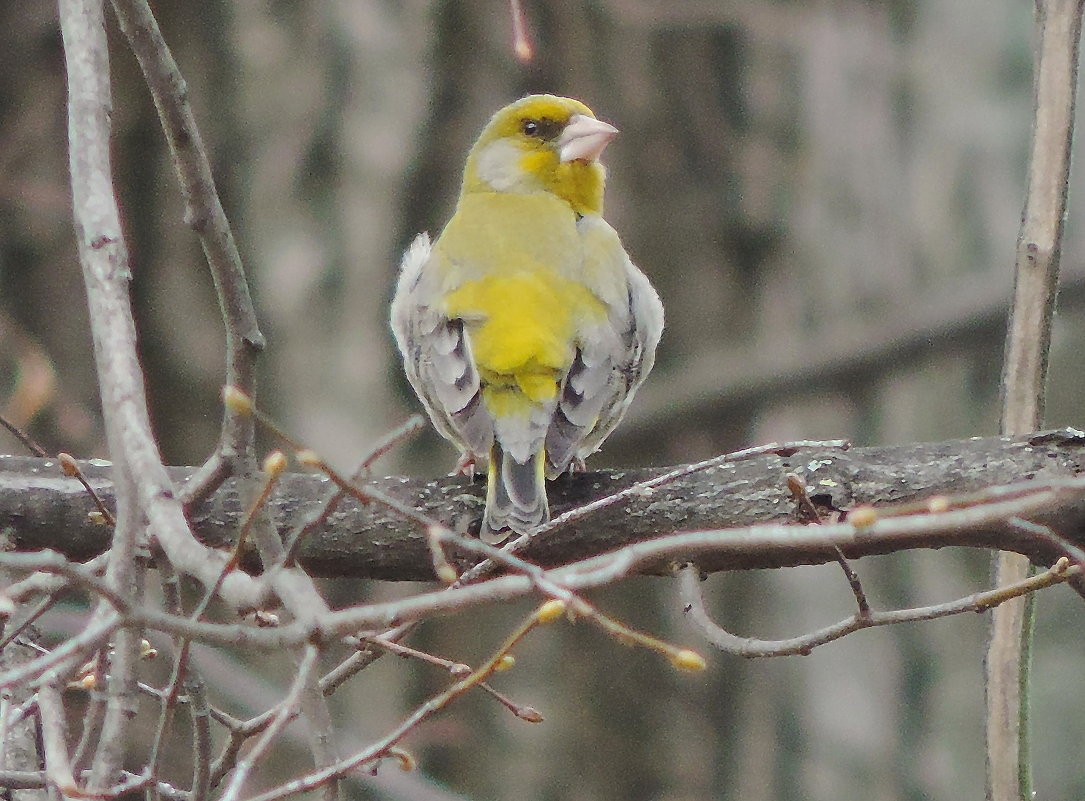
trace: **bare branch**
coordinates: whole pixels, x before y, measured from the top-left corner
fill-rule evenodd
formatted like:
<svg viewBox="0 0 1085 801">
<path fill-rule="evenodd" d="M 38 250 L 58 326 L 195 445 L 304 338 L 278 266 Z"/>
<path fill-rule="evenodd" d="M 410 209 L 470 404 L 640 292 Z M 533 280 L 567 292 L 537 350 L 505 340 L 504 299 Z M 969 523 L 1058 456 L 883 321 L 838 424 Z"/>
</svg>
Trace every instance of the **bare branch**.
<svg viewBox="0 0 1085 801">
<path fill-rule="evenodd" d="M 515 630 L 510 634 L 495 653 L 478 668 L 420 706 L 407 718 L 384 737 L 354 755 L 323 770 L 315 771 L 301 778 L 288 782 L 273 790 L 254 797 L 249 801 L 270 801 L 323 786 L 326 782 L 364 764 L 380 759 L 408 733 L 472 687 L 486 679 L 514 646 L 540 623 L 537 614 L 532 614 Z"/>
<path fill-rule="evenodd" d="M 169 682 L 160 697 L 161 707 L 158 724 L 148 760 L 151 779 L 157 779 L 163 752 L 163 742 L 170 726 L 181 686 L 185 687 L 193 723 L 193 766 L 192 801 L 205 801 L 208 789 L 210 740 L 208 702 L 202 677 L 188 659 L 190 641 L 178 637 L 175 641 L 176 652 Z M 171 614 L 182 615 L 183 611 L 177 576 L 164 558 L 159 566 L 163 597 L 166 608 Z M 197 620 L 204 610 L 205 603 L 201 602 L 191 616 Z M 209 589 L 204 596 L 204 600 L 210 598 L 212 594 Z"/>
<path fill-rule="evenodd" d="M 284 554 L 282 560 L 284 565 L 292 566 L 296 559 L 299 547 L 306 536 L 320 529 L 328 523 L 328 519 L 348 493 L 344 488 L 339 486 L 330 491 L 326 501 L 307 519 L 298 525 L 285 541 Z M 373 464 L 382 456 L 409 437 L 423 428 L 424 424 L 423 417 L 413 414 L 408 420 L 391 432 L 373 447 L 350 476 L 348 483 L 352 485 L 364 478 L 368 478 Z"/>
<path fill-rule="evenodd" d="M 92 794 L 104 793 L 113 783 L 113 776 L 121 769 L 127 748 L 129 725 L 138 711 L 136 668 L 140 657 L 140 634 L 137 629 L 125 627 L 116 631 L 108 657 L 108 672 L 102 671 L 105 683 L 106 704 L 98 746 L 93 757 L 88 789 Z M 127 501 L 119 504 L 115 529 L 110 551 L 110 558 L 103 581 L 114 597 L 98 599 L 92 621 L 107 621 L 122 608 L 117 604 L 138 604 L 142 598 L 142 568 L 136 560 L 136 540 L 140 531 L 140 513 L 135 503 L 136 489 L 130 473 L 122 472 L 118 478 L 132 484 L 117 498 Z"/>
<path fill-rule="evenodd" d="M 340 686 L 376 661 L 385 652 L 377 649 L 367 648 L 355 652 L 321 678 L 321 688 L 325 695 L 329 695 L 335 692 Z M 418 626 L 418 622 L 412 622 L 382 631 L 379 636 L 388 642 L 398 642 L 410 634 Z M 355 647 L 362 648 L 361 641 L 356 641 Z"/>
<path fill-rule="evenodd" d="M 249 774 L 290 720 L 301 703 L 301 699 L 310 678 L 314 674 L 319 654 L 318 649 L 314 646 L 308 646 L 300 660 L 294 682 L 273 718 L 253 747 L 245 757 L 237 762 L 233 776 L 223 796 L 223 801 L 235 801 L 243 788 Z M 329 777 L 329 782 L 335 777 Z"/>
<path fill-rule="evenodd" d="M 361 637 L 361 643 L 375 646 L 389 653 L 405 658 L 413 658 L 446 670 L 455 678 L 461 678 L 471 673 L 471 667 L 467 664 L 456 662 L 422 651 L 401 644 L 387 633 Z M 530 722 L 541 722 L 543 718 L 539 712 L 531 707 L 517 704 L 485 682 L 480 682 L 478 686 L 505 707 L 517 717 Z"/>
<path fill-rule="evenodd" d="M 2 415 L 0 415 L 0 426 L 2 426 L 18 439 L 20 443 L 32 453 L 39 457 L 43 458 L 48 456 L 48 452 L 31 437 L 25 432 Z"/>
<path fill-rule="evenodd" d="M 991 438 L 877 448 L 799 450 L 787 457 L 771 453 L 694 472 L 653 489 L 642 490 L 643 483 L 671 474 L 671 470 L 593 472 L 569 476 L 551 484 L 551 501 L 558 514 L 639 487 L 591 514 L 533 538 L 518 555 L 542 567 L 565 564 L 654 537 L 680 531 L 742 527 L 759 522 L 796 522 L 794 506 L 786 488 L 786 474 L 795 473 L 806 483 L 809 497 L 830 520 L 857 506 L 914 503 L 917 511 L 925 510 L 928 498 L 976 492 L 975 503 L 1008 498 L 1009 490 L 985 491 L 992 485 L 1010 485 L 1019 495 L 1060 487 L 1063 480 L 1085 471 L 1085 437 L 1078 432 L 1064 431 L 1011 440 Z M 433 563 L 422 526 L 378 505 L 348 499 L 340 502 L 322 529 L 309 532 L 299 549 L 300 562 L 311 575 L 432 581 Z M 19 551 L 59 548 L 70 558 L 83 560 L 108 547 L 108 532 L 85 518 L 90 505 L 78 482 L 48 472 L 40 460 L 0 458 L 0 513 Z M 362 491 L 374 489 L 456 532 L 481 515 L 482 487 L 461 476 L 429 481 L 397 477 L 362 482 Z M 217 550 L 201 549 L 214 569 L 204 586 L 212 586 L 235 543 L 244 505 L 229 481 L 217 493 L 190 511 L 190 522 L 203 541 Z M 1040 563 L 1051 564 L 1062 551 L 992 521 L 989 528 L 902 545 L 869 538 L 845 553 L 850 559 L 903 547 L 938 547 L 946 545 L 1023 550 Z M 283 539 L 326 509 L 329 487 L 320 477 L 286 473 L 269 500 L 268 513 Z M 700 566 L 706 571 L 824 562 L 831 554 L 820 548 L 814 552 L 724 553 Z M 1084 544 L 1085 511 L 1066 499 L 1029 517 Z M 107 505 L 112 503 L 109 469 L 85 462 L 80 467 Z M 180 484 L 192 470 L 172 467 L 170 475 Z M 225 581 L 253 582 L 240 571 L 233 571 Z M 40 589 L 56 588 L 47 582 Z"/>
<path fill-rule="evenodd" d="M 49 782 L 64 796 L 79 796 L 83 795 L 73 775 L 68 753 L 66 720 L 60 692 L 57 686 L 60 681 L 55 675 L 46 679 L 39 688 L 37 695 L 38 708 L 41 720 L 45 753 L 45 772 Z"/>
<path fill-rule="evenodd" d="M 69 160 L 78 245 L 87 290 L 107 437 L 117 468 L 115 479 L 117 518 L 105 580 L 115 594 L 135 600 L 138 583 L 135 546 L 144 511 L 139 505 L 134 461 L 140 461 L 139 451 L 163 473 L 142 401 L 142 375 L 135 349 L 135 335 L 127 289 L 130 273 L 111 179 L 109 61 L 101 0 L 61 0 L 60 15 L 67 67 Z M 139 641 L 134 632 L 122 630 L 117 635 L 103 730 L 89 785 L 91 792 L 102 792 L 121 765 L 127 724 L 134 713 L 134 665 Z M 101 625 L 115 618 L 115 613 L 100 601 L 94 620 Z M 144 431 L 127 432 L 128 417 L 137 419 Z"/>
<path fill-rule="evenodd" d="M 73 671 L 86 660 L 87 655 L 102 645 L 106 640 L 121 624 L 119 615 L 113 615 L 90 626 L 47 653 L 30 662 L 0 674 L 0 688 L 13 687 L 33 680 L 55 667 L 57 673 L 61 674 Z"/>
<path fill-rule="evenodd" d="M 130 273 L 111 176 L 109 67 L 101 0 L 64 0 L 60 3 L 69 92 L 69 153 L 76 232 L 87 295 L 108 442 L 117 472 L 140 477 L 131 484 L 141 514 L 130 517 L 134 526 L 144 515 L 175 566 L 208 584 L 218 575 L 216 556 L 193 540 L 157 450 L 149 422 L 141 370 L 135 346 L 136 336 L 128 291 Z M 257 606 L 257 586 L 238 575 L 223 585 L 222 593 L 238 606 Z"/>
<path fill-rule="evenodd" d="M 1042 426 L 1046 380 L 1068 190 L 1083 4 L 1082 0 L 1037 0 L 1037 43 L 1034 73 L 1034 116 L 1027 188 L 1017 249 L 1014 293 L 1002 373 L 1002 434 L 1017 435 Z M 1030 801 L 1032 794 L 1027 739 L 1028 669 L 1026 640 L 1031 636 L 1031 596 L 998 608 L 993 615 L 991 637 L 986 657 L 988 796 L 993 801 Z M 1024 581 L 1031 569 L 1028 560 L 1016 554 L 999 553 L 994 574 L 999 585 Z"/>
<path fill-rule="evenodd" d="M 815 648 L 862 629 L 933 619 L 969 612 L 982 612 L 1011 600 L 1066 581 L 1073 576 L 1081 574 L 1081 570 L 1064 557 L 1048 570 L 1010 586 L 976 593 L 955 601 L 923 607 L 882 612 L 867 610 L 819 630 L 792 638 L 769 641 L 737 636 L 725 630 L 712 620 L 704 602 L 699 572 L 693 564 L 679 569 L 681 597 L 691 621 L 714 646 L 725 652 L 748 658 L 807 655 Z"/>
<path fill-rule="evenodd" d="M 75 458 L 68 453 L 63 452 L 56 454 L 59 464 L 65 475 L 76 478 L 84 488 L 88 495 L 94 503 L 103 524 L 109 526 L 116 526 L 116 521 L 111 512 L 105 506 L 81 471 Z"/>
<path fill-rule="evenodd" d="M 113 5 L 121 27 L 138 61 L 154 101 L 169 147 L 186 206 L 185 221 L 199 236 L 215 284 L 226 333 L 226 383 L 241 388 L 248 396 L 254 396 L 254 368 L 257 355 L 264 348 L 264 339 L 259 329 L 241 259 L 217 191 L 207 155 L 187 97 L 187 87 L 146 0 L 114 0 Z M 230 468 L 234 459 L 253 459 L 253 429 L 251 419 L 226 407 L 217 456 Z M 224 477 L 224 471 L 213 470 L 211 475 Z"/>
<path fill-rule="evenodd" d="M 262 564 L 271 567 L 263 578 L 296 619 L 307 625 L 316 626 L 330 610 L 311 578 L 300 568 L 283 566 L 285 550 L 281 541 L 272 527 L 264 507 L 267 496 L 281 474 L 281 466 L 286 460 L 268 458 L 276 464 L 258 495 L 255 491 L 255 481 L 243 479 L 243 485 L 248 491 L 244 493 L 249 500 L 244 527 L 251 530 Z M 304 652 L 292 654 L 301 684 L 297 692 L 297 705 L 308 726 L 309 744 L 316 768 L 322 768 L 335 762 L 338 758 L 331 715 L 319 685 L 318 676 L 307 667 L 312 646 L 307 646 Z M 339 784 L 333 780 L 322 785 L 323 801 L 337 801 Z"/>
<path fill-rule="evenodd" d="M 1085 572 L 1085 551 L 1065 538 L 1058 535 L 1048 526 L 1015 517 L 1008 519 L 1007 524 L 1019 528 L 1047 541 L 1060 550 L 1081 570 Z"/>
<path fill-rule="evenodd" d="M 5 588 L 4 595 L 15 603 L 36 595 L 54 596 L 68 587 L 68 583 L 56 573 L 38 571 L 25 578 L 18 581 Z M 103 574 L 108 561 L 109 552 L 106 551 L 78 566 L 84 575 L 93 576 L 99 576 Z M 0 641 L 0 647 L 7 645 L 10 634 Z M 20 623 L 20 627 L 31 623 L 33 619 Z M 41 614 L 35 610 L 31 617 Z"/>
</svg>

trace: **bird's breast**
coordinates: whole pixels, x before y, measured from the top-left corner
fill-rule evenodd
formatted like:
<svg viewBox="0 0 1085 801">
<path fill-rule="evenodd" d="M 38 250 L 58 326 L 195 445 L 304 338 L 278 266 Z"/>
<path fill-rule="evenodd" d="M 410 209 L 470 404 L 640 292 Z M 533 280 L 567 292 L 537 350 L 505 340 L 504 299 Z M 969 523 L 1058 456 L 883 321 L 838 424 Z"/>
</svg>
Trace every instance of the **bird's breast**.
<svg viewBox="0 0 1085 801">
<path fill-rule="evenodd" d="M 479 372 L 495 385 L 514 377 L 529 395 L 556 393 L 556 383 L 573 362 L 578 332 L 607 315 L 604 304 L 584 282 L 584 247 L 574 214 L 568 204 L 548 193 L 518 194 L 485 192 L 465 194 L 435 247 L 446 270 L 443 312 L 450 318 L 463 320 Z"/>
<path fill-rule="evenodd" d="M 578 332 L 588 322 L 600 319 L 607 313 L 602 303 L 581 284 L 541 267 L 529 267 L 515 272 L 489 275 L 466 282 L 447 296 L 445 312 L 451 317 L 462 319 L 468 332 L 476 364 L 483 373 L 526 378 L 531 375 L 548 377 L 551 384 L 570 367 L 573 360 Z M 543 392 L 545 385 L 536 386 L 536 392 Z"/>
</svg>

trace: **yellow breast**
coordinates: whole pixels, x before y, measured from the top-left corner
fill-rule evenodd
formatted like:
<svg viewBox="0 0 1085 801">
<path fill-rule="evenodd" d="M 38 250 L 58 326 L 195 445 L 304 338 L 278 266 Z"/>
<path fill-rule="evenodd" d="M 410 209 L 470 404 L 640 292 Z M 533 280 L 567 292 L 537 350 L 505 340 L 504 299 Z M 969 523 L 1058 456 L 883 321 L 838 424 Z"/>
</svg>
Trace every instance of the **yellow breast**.
<svg viewBox="0 0 1085 801">
<path fill-rule="evenodd" d="M 451 316 L 465 320 L 470 336 L 475 360 L 481 371 L 500 375 L 543 374 L 563 373 L 572 364 L 578 323 L 586 317 L 597 319 L 606 312 L 601 303 L 581 285 L 540 267 L 506 275 L 493 275 L 467 282 L 446 297 L 446 311 Z"/>
<path fill-rule="evenodd" d="M 575 352 L 579 329 L 606 316 L 606 306 L 582 283 L 583 254 L 573 215 L 568 206 L 542 194 L 512 198 L 464 197 L 439 242 L 453 288 L 444 297 L 444 312 L 451 318 L 463 319 L 469 334 L 473 355 L 484 382 L 495 390 L 514 390 L 526 400 L 542 402 L 553 398 L 563 374 L 570 368 Z"/>
</svg>

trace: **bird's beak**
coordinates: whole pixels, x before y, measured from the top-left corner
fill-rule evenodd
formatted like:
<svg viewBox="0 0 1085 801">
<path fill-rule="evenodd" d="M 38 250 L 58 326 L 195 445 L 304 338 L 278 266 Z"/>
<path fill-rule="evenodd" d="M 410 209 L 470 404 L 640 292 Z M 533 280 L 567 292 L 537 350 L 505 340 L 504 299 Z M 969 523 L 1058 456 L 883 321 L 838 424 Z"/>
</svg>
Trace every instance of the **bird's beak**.
<svg viewBox="0 0 1085 801">
<path fill-rule="evenodd" d="M 576 160 L 592 161 L 598 158 L 612 138 L 618 133 L 618 129 L 607 123 L 585 115 L 574 114 L 556 140 L 560 161 L 564 163 Z"/>
</svg>

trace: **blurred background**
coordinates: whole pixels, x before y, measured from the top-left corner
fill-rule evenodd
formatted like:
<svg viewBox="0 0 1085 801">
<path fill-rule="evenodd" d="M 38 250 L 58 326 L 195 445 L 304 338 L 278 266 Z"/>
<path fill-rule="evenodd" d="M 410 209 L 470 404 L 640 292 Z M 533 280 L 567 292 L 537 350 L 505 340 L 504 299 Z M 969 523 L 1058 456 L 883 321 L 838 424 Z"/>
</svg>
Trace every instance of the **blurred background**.
<svg viewBox="0 0 1085 801">
<path fill-rule="evenodd" d="M 1032 0 L 523 0 L 536 58 L 526 66 L 515 61 L 506 0 L 192 0 L 154 5 L 182 71 L 247 265 L 269 350 L 262 360 L 261 405 L 336 465 L 349 468 L 374 441 L 417 409 L 394 356 L 385 315 L 400 252 L 416 231 L 438 232 L 452 210 L 465 152 L 492 111 L 527 91 L 575 95 L 623 131 L 605 153 L 610 172 L 606 215 L 665 300 L 668 320 L 656 370 L 594 466 L 674 465 L 772 439 L 844 437 L 868 445 L 996 434 L 1001 352 L 1023 194 L 1031 115 Z M 486 696 L 474 693 L 410 738 L 419 774 L 357 781 L 355 798 L 600 799 L 957 799 L 983 796 L 982 660 L 987 620 L 970 616 L 859 633 L 804 658 L 749 662 L 713 654 L 705 675 L 678 674 L 653 654 L 624 648 L 586 624 L 533 634 L 496 686 L 546 715 L 538 726 L 519 722 Z M 105 457 L 83 293 L 68 202 L 62 49 L 54 6 L 0 1 L 0 409 L 51 449 Z M 135 278 L 132 285 L 156 431 L 169 464 L 198 464 L 215 444 L 222 373 L 222 326 L 198 242 L 182 222 L 183 209 L 158 122 L 138 69 L 110 19 L 113 37 L 114 159 Z M 1034 692 L 1035 782 L 1041 798 L 1085 798 L 1083 675 L 1085 620 L 1079 599 L 1061 587 L 1040 598 Z M 837 566 L 713 577 L 706 586 L 721 620 L 737 633 L 768 637 L 795 635 L 849 615 L 853 601 Z M 1085 263 L 1080 193 L 1072 190 L 1049 392 L 1049 426 L 1079 423 L 1085 351 Z M 866 560 L 856 565 L 873 603 L 883 608 L 939 602 L 983 588 L 989 579 L 986 555 L 948 551 Z M 448 679 L 432 669 L 387 658 L 334 697 L 345 752 L 379 735 Z M 258 656 L 201 650 L 198 656 L 219 703 L 237 715 L 259 712 L 274 700 L 289 669 Z M 592 597 L 608 612 L 684 645 L 700 648 L 667 579 L 638 579 Z M 530 606 L 514 606 L 431 622 L 411 644 L 476 664 Z M 454 450 L 427 431 L 381 464 L 382 472 L 440 475 L 454 466 Z M 334 581 L 326 589 L 337 604 L 392 597 L 416 588 Z M 267 784 L 307 765 L 299 727 L 296 749 L 276 759 Z M 71 624 L 74 608 L 45 621 L 56 638 Z M 19 452 L 15 440 L 0 437 L 0 451 Z"/>
</svg>

